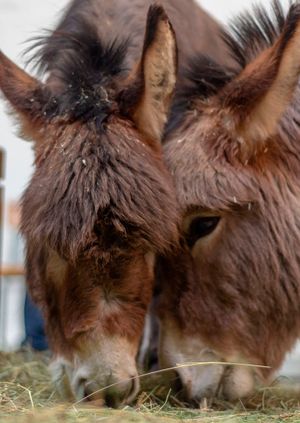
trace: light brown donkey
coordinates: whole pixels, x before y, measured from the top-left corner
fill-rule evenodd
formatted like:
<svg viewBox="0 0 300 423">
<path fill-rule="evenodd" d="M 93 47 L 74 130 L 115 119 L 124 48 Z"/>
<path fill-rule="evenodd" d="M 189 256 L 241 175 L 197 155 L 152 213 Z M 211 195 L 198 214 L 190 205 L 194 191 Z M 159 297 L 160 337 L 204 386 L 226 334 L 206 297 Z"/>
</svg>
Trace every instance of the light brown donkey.
<svg viewBox="0 0 300 423">
<path fill-rule="evenodd" d="M 287 352 L 291 350 L 300 334 L 300 123 L 297 83 L 300 72 L 300 4 L 293 4 L 286 15 L 276 0 L 271 13 L 259 7 L 237 19 L 230 33 L 224 35 L 239 70 L 235 71 L 227 67 L 219 65 L 209 58 L 198 55 L 193 61 L 188 75 L 189 85 L 177 96 L 164 150 L 166 162 L 174 178 L 179 202 L 183 210 L 182 245 L 170 258 L 162 260 L 160 268 L 163 285 L 160 307 L 162 333 L 160 351 L 163 366 L 170 366 L 189 361 L 226 361 L 271 366 L 265 370 L 242 367 L 217 366 L 184 368 L 178 371 L 189 398 L 198 400 L 204 396 L 223 395 L 229 399 L 241 397 L 251 392 L 257 377 L 260 381 L 267 381 L 280 366 Z"/>
</svg>

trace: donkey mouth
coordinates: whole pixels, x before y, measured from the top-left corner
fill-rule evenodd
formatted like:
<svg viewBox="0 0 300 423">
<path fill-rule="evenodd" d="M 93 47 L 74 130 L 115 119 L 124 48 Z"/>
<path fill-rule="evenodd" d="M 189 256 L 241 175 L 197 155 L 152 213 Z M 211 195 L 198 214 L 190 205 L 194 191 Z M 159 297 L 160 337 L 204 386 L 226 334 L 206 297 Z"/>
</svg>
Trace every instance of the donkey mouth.
<svg viewBox="0 0 300 423">
<path fill-rule="evenodd" d="M 118 384 L 111 388 L 107 389 L 104 395 L 105 405 L 111 408 L 117 408 L 131 403 L 136 397 L 138 393 L 140 386 L 138 376 L 132 376 L 126 381 L 120 381 L 120 389 L 118 389 Z M 126 382 L 126 386 L 124 386 Z"/>
<path fill-rule="evenodd" d="M 130 404 L 136 397 L 140 387 L 139 382 L 138 376 L 132 376 L 128 380 L 117 382 L 116 383 L 106 387 L 101 387 L 97 382 L 93 381 L 87 381 L 83 379 L 79 381 L 76 392 L 80 395 L 82 401 L 91 402 L 95 405 L 101 407 L 106 406 L 110 408 L 117 408 L 124 405 Z"/>
<path fill-rule="evenodd" d="M 95 405 L 104 406 L 105 404 L 104 396 L 104 392 L 103 388 L 101 389 L 98 384 L 94 381 L 86 382 L 88 381 L 81 381 L 79 390 L 81 391 L 82 395 L 82 400 L 84 401 L 91 402 Z"/>
</svg>

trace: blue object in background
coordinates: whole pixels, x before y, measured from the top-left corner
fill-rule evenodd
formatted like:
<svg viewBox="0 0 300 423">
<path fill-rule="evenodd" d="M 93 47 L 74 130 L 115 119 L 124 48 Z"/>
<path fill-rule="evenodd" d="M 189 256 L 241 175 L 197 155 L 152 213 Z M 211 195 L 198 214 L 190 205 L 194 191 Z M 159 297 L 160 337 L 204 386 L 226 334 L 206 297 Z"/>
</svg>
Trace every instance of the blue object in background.
<svg viewBox="0 0 300 423">
<path fill-rule="evenodd" d="M 25 338 L 24 343 L 30 345 L 34 349 L 39 351 L 43 351 L 48 349 L 48 344 L 44 328 L 44 323 L 43 318 L 41 312 L 35 304 L 33 303 L 28 294 L 26 294 L 25 303 L 24 315 L 25 321 Z"/>
</svg>

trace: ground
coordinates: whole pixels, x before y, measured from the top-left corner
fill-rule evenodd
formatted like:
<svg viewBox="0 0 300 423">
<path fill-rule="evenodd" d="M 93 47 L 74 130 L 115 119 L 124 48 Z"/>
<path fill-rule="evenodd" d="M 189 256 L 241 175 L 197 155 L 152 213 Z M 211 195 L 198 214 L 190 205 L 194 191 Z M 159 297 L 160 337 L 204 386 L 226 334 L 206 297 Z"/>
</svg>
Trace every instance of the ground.
<svg viewBox="0 0 300 423">
<path fill-rule="evenodd" d="M 45 355 L 35 354 L 29 351 L 19 353 L 9 354 L 0 353 L 0 423 L 35 423 L 39 422 L 55 423 L 96 423 L 100 422 L 115 423 L 175 423 L 181 421 L 187 422 L 220 423 L 231 422 L 236 423 L 271 422 L 300 422 L 300 390 L 297 384 L 278 382 L 267 388 L 261 389 L 251 398 L 246 401 L 235 404 L 221 402 L 215 403 L 210 409 L 203 404 L 201 408 L 189 408 L 176 397 L 165 385 L 163 375 L 157 375 L 144 379 L 141 393 L 135 405 L 121 410 L 113 410 L 106 408 L 100 408 L 92 403 L 85 405 L 80 403 L 64 402 L 58 395 L 51 384 L 47 366 L 49 358 Z"/>
</svg>

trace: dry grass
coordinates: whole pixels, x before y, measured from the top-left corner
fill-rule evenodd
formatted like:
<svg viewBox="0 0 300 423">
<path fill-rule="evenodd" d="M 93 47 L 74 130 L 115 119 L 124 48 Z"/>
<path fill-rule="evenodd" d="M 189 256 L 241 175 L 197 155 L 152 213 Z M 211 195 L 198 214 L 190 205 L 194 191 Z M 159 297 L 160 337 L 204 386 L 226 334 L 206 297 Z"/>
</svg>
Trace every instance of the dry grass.
<svg viewBox="0 0 300 423">
<path fill-rule="evenodd" d="M 232 404 L 224 402 L 216 402 L 209 408 L 202 404 L 202 409 L 188 408 L 169 388 L 169 383 L 166 384 L 166 374 L 156 375 L 146 378 L 142 382 L 142 391 L 134 407 L 127 407 L 122 410 L 101 409 L 91 405 L 75 404 L 63 402 L 55 392 L 51 384 L 47 366 L 49 360 L 45 355 L 28 352 L 6 354 L 0 353 L 0 423 L 33 423 L 37 422 L 82 423 L 106 422 L 113 423 L 165 423 L 175 423 L 179 421 L 191 422 L 216 423 L 235 422 L 239 423 L 246 422 L 276 422 L 300 422 L 300 386 L 282 381 L 278 381 L 270 387 L 258 391 L 253 397 L 242 403 Z"/>
</svg>

